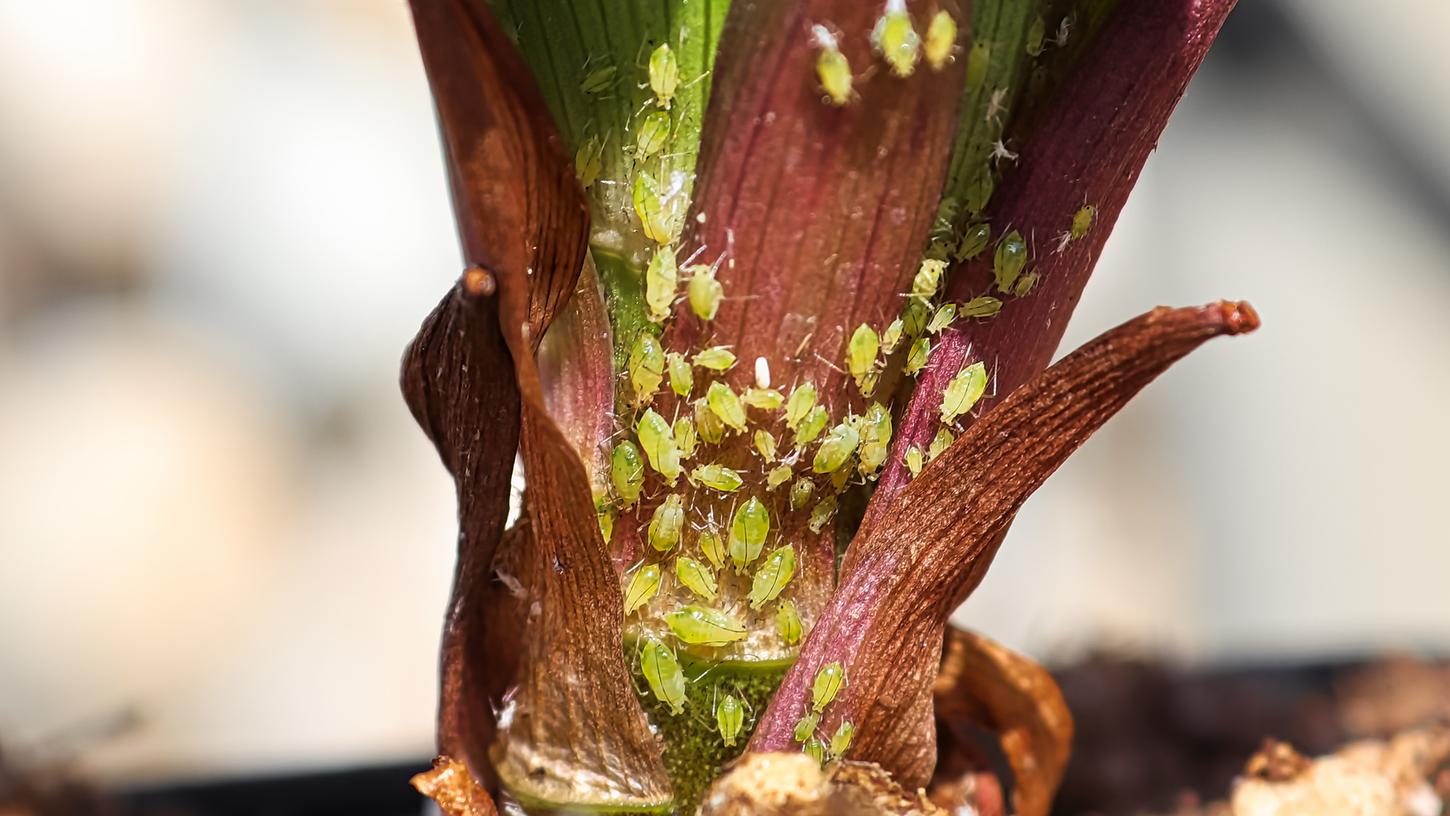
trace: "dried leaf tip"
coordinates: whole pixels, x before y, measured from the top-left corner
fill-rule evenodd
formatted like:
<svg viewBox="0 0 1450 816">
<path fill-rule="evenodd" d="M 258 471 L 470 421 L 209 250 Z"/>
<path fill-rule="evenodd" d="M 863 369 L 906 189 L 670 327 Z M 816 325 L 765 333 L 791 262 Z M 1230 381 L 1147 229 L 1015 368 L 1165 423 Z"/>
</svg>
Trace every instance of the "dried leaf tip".
<svg viewBox="0 0 1450 816">
<path fill-rule="evenodd" d="M 1217 305 L 1221 313 L 1229 335 L 1234 335 L 1247 333 L 1257 330 L 1261 324 L 1260 317 L 1252 305 L 1245 301 L 1220 301 Z"/>
</svg>

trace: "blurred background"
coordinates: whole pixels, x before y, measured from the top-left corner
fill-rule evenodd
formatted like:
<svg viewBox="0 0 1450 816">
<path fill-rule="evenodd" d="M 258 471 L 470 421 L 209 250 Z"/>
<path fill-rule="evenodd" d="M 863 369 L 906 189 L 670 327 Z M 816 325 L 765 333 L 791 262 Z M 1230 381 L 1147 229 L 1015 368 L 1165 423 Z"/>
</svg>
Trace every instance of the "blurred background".
<svg viewBox="0 0 1450 816">
<path fill-rule="evenodd" d="M 418 760 L 430 754 L 438 632 L 451 574 L 455 525 L 452 485 L 404 406 L 395 383 L 400 352 L 460 268 L 428 91 L 402 0 L 0 0 L 0 740 L 35 757 L 84 743 L 83 771 L 104 781 L 130 784 Z M 1450 106 L 1435 103 L 1450 72 L 1450 5 L 1381 0 L 1374 15 L 1352 0 L 1243 0 L 1152 158 L 1067 334 L 1066 349 L 1154 305 L 1251 298 L 1266 324 L 1254 337 L 1208 345 L 1153 385 L 1030 501 L 984 586 L 958 614 L 959 621 L 1057 665 L 1103 648 L 1213 666 L 1319 661 L 1399 649 L 1450 652 L 1450 318 Z"/>
</svg>

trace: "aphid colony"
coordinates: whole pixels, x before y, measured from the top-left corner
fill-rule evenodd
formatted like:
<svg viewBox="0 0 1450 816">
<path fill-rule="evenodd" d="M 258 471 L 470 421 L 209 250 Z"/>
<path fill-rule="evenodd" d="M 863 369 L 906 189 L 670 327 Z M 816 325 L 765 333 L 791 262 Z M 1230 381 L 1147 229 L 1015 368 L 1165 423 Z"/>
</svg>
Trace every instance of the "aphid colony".
<svg viewBox="0 0 1450 816">
<path fill-rule="evenodd" d="M 924 38 L 917 30 L 903 0 L 887 0 L 883 11 L 870 34 L 870 42 L 874 53 L 886 63 L 892 75 L 903 78 L 911 76 L 923 55 L 934 72 L 943 69 L 953 57 L 958 31 L 955 19 L 945 10 L 938 11 L 929 21 Z M 811 30 L 812 43 L 818 51 L 816 59 L 817 79 L 828 103 L 837 106 L 847 105 L 852 98 L 854 78 L 849 61 L 841 51 L 838 35 L 825 25 L 815 23 Z"/>
<path fill-rule="evenodd" d="M 809 708 L 796 723 L 792 735 L 795 741 L 802 743 L 802 751 L 821 764 L 844 757 L 854 736 L 854 725 L 848 720 L 842 720 L 834 733 L 824 741 L 818 734 L 821 719 L 829 705 L 833 703 L 846 683 L 846 672 L 840 662 L 831 662 L 820 668 L 813 678 L 811 703 Z"/>
</svg>

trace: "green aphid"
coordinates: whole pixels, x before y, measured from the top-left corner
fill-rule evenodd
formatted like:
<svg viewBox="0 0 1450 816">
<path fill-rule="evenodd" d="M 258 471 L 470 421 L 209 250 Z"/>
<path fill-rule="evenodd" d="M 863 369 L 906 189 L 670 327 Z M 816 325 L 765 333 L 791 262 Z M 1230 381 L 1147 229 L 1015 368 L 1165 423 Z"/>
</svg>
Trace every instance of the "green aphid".
<svg viewBox="0 0 1450 816">
<path fill-rule="evenodd" d="M 617 514 L 615 510 L 612 506 L 606 506 L 601 508 L 597 509 L 597 517 L 603 542 L 607 545 L 611 541 Z"/>
<path fill-rule="evenodd" d="M 918 271 L 913 278 L 911 296 L 929 301 L 937 295 L 946 270 L 946 264 L 944 260 L 926 259 L 922 261 Z"/>
<path fill-rule="evenodd" d="M 920 475 L 925 463 L 924 453 L 920 447 L 916 445 L 911 445 L 904 454 L 904 463 L 913 478 Z"/>
<path fill-rule="evenodd" d="M 1004 293 L 1010 293 L 1014 284 L 1026 265 L 1028 252 L 1027 245 L 1020 232 L 1014 230 L 1001 239 L 997 246 L 994 257 L 993 270 L 997 288 Z"/>
<path fill-rule="evenodd" d="M 978 296 L 960 305 L 958 312 L 959 317 L 980 318 L 990 318 L 996 316 L 1002 308 L 1002 300 L 989 296 Z"/>
<path fill-rule="evenodd" d="M 647 404 L 663 380 L 664 356 L 658 340 L 649 331 L 641 331 L 633 344 L 628 362 L 628 372 L 636 397 L 637 404 Z"/>
<path fill-rule="evenodd" d="M 697 596 L 706 600 L 713 600 L 717 597 L 718 591 L 716 580 L 711 570 L 704 564 L 692 558 L 685 556 L 678 556 L 675 561 L 675 574 L 681 585 Z"/>
<path fill-rule="evenodd" d="M 846 359 L 848 371 L 858 384 L 874 367 L 879 351 L 879 337 L 876 331 L 867 324 L 863 323 L 855 329 L 848 341 Z"/>
<path fill-rule="evenodd" d="M 638 448 L 631 442 L 626 440 L 616 444 L 611 455 L 611 481 L 618 496 L 626 507 L 633 504 L 638 498 L 642 489 L 644 477 L 644 463 Z"/>
<path fill-rule="evenodd" d="M 808 527 L 813 533 L 820 534 L 833 517 L 837 508 L 837 500 L 835 494 L 828 494 L 819 500 L 813 508 L 808 519 Z"/>
<path fill-rule="evenodd" d="M 1069 235 L 1075 240 L 1086 236 L 1094 222 L 1096 214 L 1096 207 L 1092 205 L 1085 205 L 1075 213 L 1072 220 Z"/>
<path fill-rule="evenodd" d="M 686 698 L 684 674 L 674 652 L 659 639 L 651 637 L 644 641 L 641 652 L 641 672 L 655 697 L 670 707 L 671 713 L 678 714 L 683 713 L 683 705 Z"/>
<path fill-rule="evenodd" d="M 652 409 L 647 409 L 641 416 L 636 427 L 636 435 L 651 467 L 672 484 L 681 473 L 681 457 L 671 426 L 664 418 Z"/>
<path fill-rule="evenodd" d="M 1030 293 L 1039 277 L 1037 272 L 1033 271 L 1020 276 L 1013 287 L 1012 294 L 1017 297 L 1023 297 Z"/>
<path fill-rule="evenodd" d="M 855 452 L 861 440 L 859 432 L 848 422 L 842 422 L 832 428 L 822 441 L 813 459 L 812 468 L 815 473 L 831 473 L 841 468 Z"/>
<path fill-rule="evenodd" d="M 819 737 L 811 736 L 804 744 L 802 748 L 803 753 L 810 757 L 818 764 L 824 765 L 826 758 L 826 745 Z"/>
<path fill-rule="evenodd" d="M 982 213 L 995 191 L 997 180 L 989 164 L 981 168 L 968 184 L 964 200 L 964 205 L 967 211 L 974 216 Z"/>
<path fill-rule="evenodd" d="M 878 401 L 868 407 L 860 424 L 861 440 L 858 455 L 860 473 L 868 476 L 878 471 L 889 455 L 892 432 L 892 421 L 890 412 Z"/>
<path fill-rule="evenodd" d="M 801 423 L 816 404 L 817 396 L 817 391 L 813 383 L 807 382 L 796 386 L 792 391 L 786 404 L 785 419 L 787 427 L 794 431 L 798 429 Z"/>
<path fill-rule="evenodd" d="M 932 308 L 929 304 L 917 298 L 907 298 L 906 304 L 903 308 L 901 316 L 903 323 L 903 332 L 906 337 L 916 338 L 923 334 L 932 314 Z"/>
<path fill-rule="evenodd" d="M 582 187 L 587 189 L 596 182 L 602 170 L 602 146 L 597 136 L 591 136 L 582 143 L 576 152 L 575 159 L 576 174 Z"/>
<path fill-rule="evenodd" d="M 645 298 L 651 321 L 662 322 L 670 315 L 676 293 L 678 281 L 677 264 L 674 251 L 670 246 L 663 246 L 657 249 L 646 268 L 645 277 Z"/>
<path fill-rule="evenodd" d="M 737 571 L 742 571 L 759 557 L 770 529 L 770 519 L 768 510 L 758 499 L 752 496 L 735 511 L 729 536 L 728 551 L 730 559 Z"/>
<path fill-rule="evenodd" d="M 984 393 L 987 385 L 987 376 L 983 362 L 977 362 L 959 371 L 949 382 L 943 394 L 941 405 L 941 421 L 946 424 L 953 424 L 959 416 L 971 410 Z"/>
<path fill-rule="evenodd" d="M 880 345 L 882 353 L 888 355 L 894 352 L 902 338 L 904 329 L 904 321 L 898 317 L 891 322 L 881 334 Z"/>
<path fill-rule="evenodd" d="M 821 668 L 815 676 L 812 688 L 812 707 L 814 711 L 821 712 L 836 698 L 845 683 L 846 677 L 845 670 L 840 662 L 832 662 Z"/>
<path fill-rule="evenodd" d="M 679 68 L 677 59 L 667 43 L 661 43 L 651 54 L 648 64 L 648 77 L 651 90 L 659 107 L 669 109 L 679 84 Z"/>
<path fill-rule="evenodd" d="M 657 594 L 661 584 L 661 572 L 659 566 L 655 564 L 647 564 L 639 569 L 632 578 L 625 594 L 624 609 L 626 615 L 631 614 L 637 609 L 645 604 Z"/>
<path fill-rule="evenodd" d="M 854 736 L 854 725 L 849 721 L 842 721 L 831 738 L 829 745 L 830 756 L 836 759 L 843 757 L 849 749 Z"/>
<path fill-rule="evenodd" d="M 902 371 L 908 376 L 914 376 L 924 369 L 929 361 L 932 348 L 930 340 L 924 336 L 914 340 L 908 351 L 906 360 Z"/>
<path fill-rule="evenodd" d="M 709 444 L 717 444 L 721 442 L 725 433 L 725 427 L 718 417 L 709 408 L 705 401 L 702 397 L 694 402 L 694 415 L 695 423 L 700 439 Z"/>
<path fill-rule="evenodd" d="M 814 711 L 806 714 L 799 719 L 796 724 L 793 731 L 793 736 L 797 742 L 805 742 L 811 739 L 819 725 L 820 715 Z"/>
<path fill-rule="evenodd" d="M 693 387 L 693 368 L 683 354 L 676 352 L 667 352 L 666 357 L 666 370 L 668 374 L 671 388 L 676 394 L 682 397 L 688 397 Z"/>
<path fill-rule="evenodd" d="M 1041 15 L 1036 15 L 1030 25 L 1026 36 L 1025 47 L 1026 53 L 1030 56 L 1036 57 L 1042 53 L 1046 34 L 1046 24 Z"/>
<path fill-rule="evenodd" d="M 873 395 L 876 388 L 880 384 L 881 369 L 873 369 L 857 381 L 858 389 L 863 397 L 869 398 Z"/>
<path fill-rule="evenodd" d="M 670 117 L 668 113 L 656 110 L 645 114 L 638 123 L 636 131 L 636 150 L 642 156 L 651 156 L 663 149 L 668 139 L 670 128 Z"/>
<path fill-rule="evenodd" d="M 954 435 L 948 428 L 940 428 L 927 449 L 927 461 L 929 462 L 934 460 L 944 452 L 956 440 Z"/>
<path fill-rule="evenodd" d="M 968 227 L 964 233 L 958 246 L 955 256 L 958 261 L 965 261 L 977 257 L 986 247 L 990 241 L 991 231 L 989 223 L 981 222 Z"/>
<path fill-rule="evenodd" d="M 956 20 L 945 10 L 940 10 L 930 21 L 924 41 L 924 53 L 927 61 L 931 68 L 938 71 L 944 68 L 950 59 L 955 46 L 958 30 Z"/>
<path fill-rule="evenodd" d="M 795 440 L 797 445 L 804 446 L 815 440 L 824 430 L 829 421 L 829 416 L 824 406 L 817 405 L 809 411 L 795 432 Z"/>
<path fill-rule="evenodd" d="M 793 511 L 799 511 L 807 505 L 813 495 L 815 487 L 814 482 L 802 475 L 792 484 L 789 497 L 790 507 Z"/>
<path fill-rule="evenodd" d="M 965 81 L 966 87 L 973 90 L 980 86 L 985 77 L 990 66 L 991 53 L 989 43 L 982 39 L 977 39 L 969 50 Z"/>
<path fill-rule="evenodd" d="M 849 462 L 830 474 L 828 478 L 832 486 L 838 493 L 842 491 L 851 480 L 856 471 Z"/>
<path fill-rule="evenodd" d="M 758 610 L 766 604 L 776 599 L 789 584 L 795 573 L 797 563 L 794 547 L 788 544 L 771 552 L 756 571 L 748 597 L 751 609 Z"/>
<path fill-rule="evenodd" d="M 687 284 L 687 299 L 694 314 L 702 320 L 710 321 L 714 319 L 718 311 L 723 295 L 723 287 L 717 279 L 711 266 L 699 263 L 689 268 L 692 273 Z"/>
<path fill-rule="evenodd" d="M 777 389 L 752 387 L 747 389 L 741 398 L 745 404 L 751 407 L 762 410 L 779 410 L 785 403 L 785 397 Z"/>
<path fill-rule="evenodd" d="M 739 473 L 733 469 L 716 463 L 698 465 L 691 471 L 690 476 L 691 481 L 721 492 L 732 492 L 740 488 L 743 484 L 743 480 Z"/>
<path fill-rule="evenodd" d="M 767 474 L 766 486 L 768 490 L 772 491 L 791 479 L 793 472 L 791 466 L 783 464 L 772 468 Z"/>
<path fill-rule="evenodd" d="M 724 346 L 714 346 L 703 349 L 695 354 L 692 361 L 694 365 L 711 370 L 723 372 L 730 369 L 736 362 L 736 355 Z"/>
<path fill-rule="evenodd" d="M 721 646 L 745 638 L 748 634 L 745 625 L 738 619 L 721 611 L 695 605 L 687 605 L 665 615 L 665 622 L 676 637 L 687 644 L 707 646 Z"/>
<path fill-rule="evenodd" d="M 765 463 L 774 463 L 777 455 L 777 443 L 775 437 L 767 429 L 757 429 L 753 435 L 753 441 L 755 448 Z"/>
<path fill-rule="evenodd" d="M 799 642 L 803 635 L 803 625 L 794 601 L 787 599 L 781 601 L 778 605 L 775 617 L 776 631 L 782 641 L 788 645 L 793 645 Z"/>
<path fill-rule="evenodd" d="M 876 51 L 889 65 L 894 75 L 904 77 L 911 75 L 920 57 L 921 39 L 915 30 L 904 0 L 887 0 L 883 14 L 878 19 L 871 35 L 872 44 Z"/>
<path fill-rule="evenodd" d="M 670 213 L 665 207 L 658 184 L 652 176 L 643 171 L 638 171 L 632 189 L 632 204 L 646 236 L 660 245 L 669 244 L 672 238 L 673 226 Z"/>
<path fill-rule="evenodd" d="M 706 394 L 706 400 L 710 409 L 721 421 L 725 425 L 737 431 L 742 431 L 746 430 L 747 419 L 744 407 L 738 396 L 728 385 L 718 381 L 711 384 Z"/>
<path fill-rule="evenodd" d="M 707 529 L 699 535 L 699 545 L 702 553 L 716 570 L 723 568 L 726 562 L 726 549 L 719 533 L 712 529 Z"/>
<path fill-rule="evenodd" d="M 673 423 L 673 431 L 676 445 L 681 460 L 693 458 L 698 448 L 698 437 L 695 424 L 689 416 L 682 416 Z"/>
<path fill-rule="evenodd" d="M 733 747 L 736 743 L 744 725 L 744 707 L 740 700 L 732 694 L 726 694 L 717 705 L 715 714 L 717 727 L 719 733 L 725 746 Z"/>
<path fill-rule="evenodd" d="M 587 94 L 601 94 L 610 88 L 614 83 L 617 71 L 614 65 L 605 65 L 588 73 L 579 86 L 580 91 Z"/>
<path fill-rule="evenodd" d="M 927 333 L 932 334 L 939 333 L 951 325 L 957 317 L 957 304 L 949 302 L 939 307 L 934 313 L 927 327 Z"/>
<path fill-rule="evenodd" d="M 684 526 L 684 516 L 683 499 L 680 494 L 670 494 L 655 509 L 648 528 L 649 542 L 654 549 L 661 552 L 668 552 L 679 544 Z"/>
<path fill-rule="evenodd" d="M 822 25 L 817 24 L 812 27 L 813 40 L 820 49 L 816 62 L 817 78 L 830 103 L 838 107 L 848 104 L 852 96 L 853 78 L 852 71 L 848 60 L 840 50 L 836 37 Z"/>
</svg>

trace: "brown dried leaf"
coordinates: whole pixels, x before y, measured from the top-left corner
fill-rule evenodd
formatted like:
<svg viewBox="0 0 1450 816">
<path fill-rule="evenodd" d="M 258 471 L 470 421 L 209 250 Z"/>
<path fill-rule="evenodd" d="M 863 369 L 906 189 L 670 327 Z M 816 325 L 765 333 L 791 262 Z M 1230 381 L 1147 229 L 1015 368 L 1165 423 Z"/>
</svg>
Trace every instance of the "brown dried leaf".
<svg viewBox="0 0 1450 816">
<path fill-rule="evenodd" d="M 440 756 L 435 759 L 431 770 L 416 775 L 409 781 L 416 790 L 434 800 L 446 816 L 497 816 L 497 810 L 491 797 L 473 778 L 464 764 L 447 756 Z"/>
</svg>

